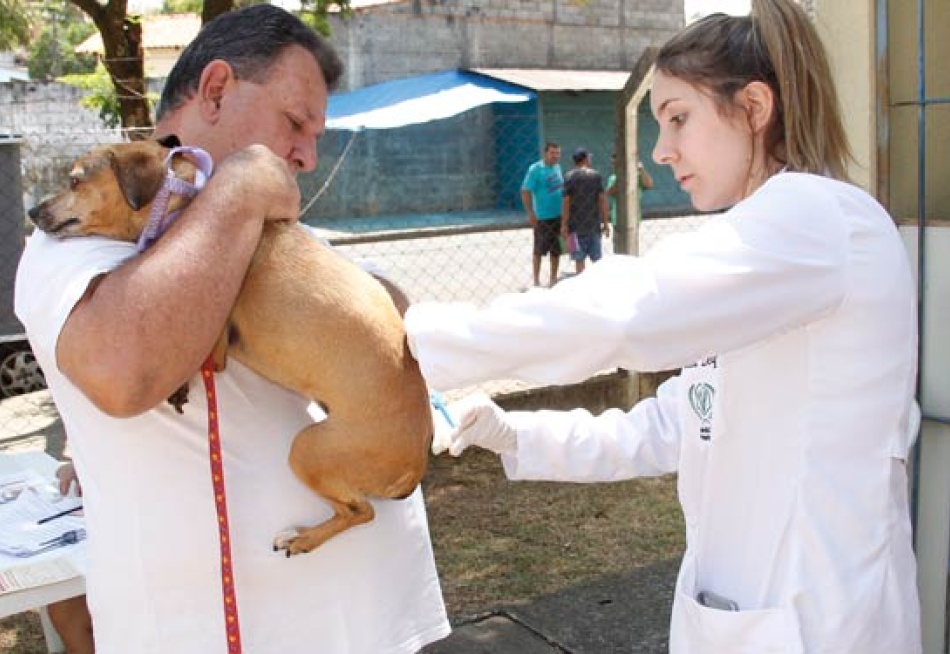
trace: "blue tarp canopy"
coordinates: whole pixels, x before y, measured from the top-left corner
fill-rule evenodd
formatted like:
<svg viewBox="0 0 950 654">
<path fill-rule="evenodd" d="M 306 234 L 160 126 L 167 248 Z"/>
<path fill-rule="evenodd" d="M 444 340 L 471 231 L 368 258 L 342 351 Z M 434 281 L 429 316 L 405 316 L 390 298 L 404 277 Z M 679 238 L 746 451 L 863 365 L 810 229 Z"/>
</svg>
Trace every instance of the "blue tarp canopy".
<svg viewBox="0 0 950 654">
<path fill-rule="evenodd" d="M 447 71 L 371 85 L 354 91 L 332 95 L 329 99 L 326 128 L 332 130 L 389 129 L 451 117 L 482 105 L 497 102 L 525 102 L 535 98 L 535 93 L 528 89 L 478 74 L 462 71 Z"/>
</svg>

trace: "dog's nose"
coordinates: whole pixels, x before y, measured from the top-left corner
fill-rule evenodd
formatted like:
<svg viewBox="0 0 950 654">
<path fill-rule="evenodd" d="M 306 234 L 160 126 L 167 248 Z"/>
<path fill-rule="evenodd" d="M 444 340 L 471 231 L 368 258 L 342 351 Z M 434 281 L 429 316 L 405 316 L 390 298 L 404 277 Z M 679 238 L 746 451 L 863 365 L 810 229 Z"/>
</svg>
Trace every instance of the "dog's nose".
<svg viewBox="0 0 950 654">
<path fill-rule="evenodd" d="M 31 220 L 35 222 L 38 218 L 41 209 L 41 205 L 36 205 L 28 210 L 28 215 Z"/>
</svg>

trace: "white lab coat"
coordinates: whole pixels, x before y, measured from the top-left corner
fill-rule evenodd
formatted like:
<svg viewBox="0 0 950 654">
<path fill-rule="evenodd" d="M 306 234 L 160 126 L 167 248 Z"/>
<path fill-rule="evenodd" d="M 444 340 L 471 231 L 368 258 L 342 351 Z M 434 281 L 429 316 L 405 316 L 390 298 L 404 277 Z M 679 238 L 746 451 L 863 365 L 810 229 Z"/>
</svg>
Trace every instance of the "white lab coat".
<svg viewBox="0 0 950 654">
<path fill-rule="evenodd" d="M 510 413 L 518 427 L 518 454 L 502 458 L 510 478 L 594 482 L 678 471 L 678 489 L 686 523 L 687 547 L 677 582 L 669 648 L 676 654 L 764 654 L 772 652 L 822 654 L 915 654 L 921 651 L 916 575 L 908 507 L 906 461 L 912 438 L 908 428 L 916 370 L 916 300 L 908 260 L 892 220 L 870 196 L 855 187 L 812 175 L 784 173 L 771 179 L 753 195 L 695 233 L 668 238 L 643 258 L 611 256 L 551 290 L 501 296 L 484 311 L 462 305 L 416 304 L 405 317 L 411 345 L 432 388 L 445 390 L 499 377 L 568 384 L 615 366 L 644 371 L 683 367 L 683 371 L 630 411 L 610 410 L 596 418 L 585 411 Z M 741 610 L 733 613 L 700 605 L 695 597 L 703 589 L 735 601 Z"/>
</svg>

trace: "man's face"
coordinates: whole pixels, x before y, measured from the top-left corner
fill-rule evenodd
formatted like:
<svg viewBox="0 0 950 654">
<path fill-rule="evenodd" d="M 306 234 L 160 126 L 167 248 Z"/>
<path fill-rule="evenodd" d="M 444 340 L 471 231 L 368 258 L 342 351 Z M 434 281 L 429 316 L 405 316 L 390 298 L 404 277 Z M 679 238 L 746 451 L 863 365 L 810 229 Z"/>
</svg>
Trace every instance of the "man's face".
<svg viewBox="0 0 950 654">
<path fill-rule="evenodd" d="M 551 166 L 559 162 L 561 155 L 561 149 L 558 147 L 554 147 L 550 148 L 547 148 L 544 153 L 544 161 L 546 165 Z"/>
<path fill-rule="evenodd" d="M 265 82 L 259 84 L 246 80 L 234 80 L 227 93 L 222 96 L 219 118 L 212 127 L 213 157 L 218 160 L 253 144 L 263 144 L 285 160 L 295 173 L 310 171 L 317 166 L 317 140 L 324 130 L 328 91 L 324 78 L 313 56 L 306 49 L 295 45 L 287 48 L 278 58 L 267 74 Z"/>
</svg>

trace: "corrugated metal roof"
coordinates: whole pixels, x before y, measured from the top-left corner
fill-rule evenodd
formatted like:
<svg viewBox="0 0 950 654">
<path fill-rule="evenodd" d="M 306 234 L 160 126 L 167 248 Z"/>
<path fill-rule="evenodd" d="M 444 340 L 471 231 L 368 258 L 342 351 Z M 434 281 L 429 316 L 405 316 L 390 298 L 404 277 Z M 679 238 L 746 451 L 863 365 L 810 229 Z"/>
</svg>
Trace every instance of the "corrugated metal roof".
<svg viewBox="0 0 950 654">
<path fill-rule="evenodd" d="M 542 69 L 472 68 L 470 71 L 537 91 L 618 91 L 623 89 L 630 75 L 630 71 L 586 70 Z"/>
<path fill-rule="evenodd" d="M 327 113 L 326 129 L 356 130 L 367 129 L 389 129 L 451 117 L 478 106 L 498 102 L 524 102 L 535 98 L 535 93 L 523 87 L 469 72 L 452 70 L 384 82 L 345 93 L 336 93 L 330 96 Z"/>
</svg>

